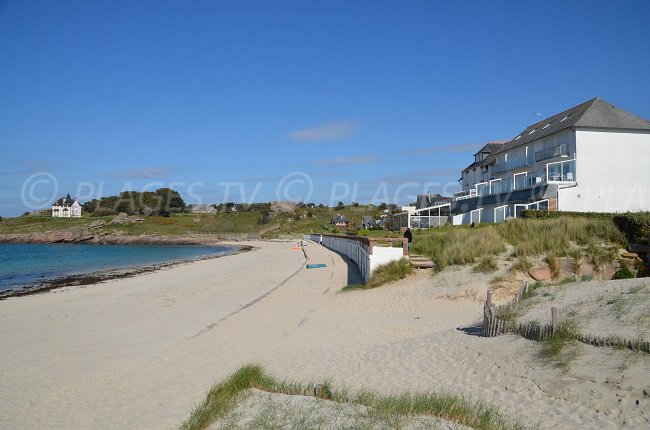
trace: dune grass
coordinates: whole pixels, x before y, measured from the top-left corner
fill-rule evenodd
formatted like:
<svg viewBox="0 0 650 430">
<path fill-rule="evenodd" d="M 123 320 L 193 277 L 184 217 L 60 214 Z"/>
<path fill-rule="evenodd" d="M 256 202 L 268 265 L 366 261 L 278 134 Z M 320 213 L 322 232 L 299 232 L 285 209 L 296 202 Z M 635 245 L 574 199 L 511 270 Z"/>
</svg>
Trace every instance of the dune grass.
<svg viewBox="0 0 650 430">
<path fill-rule="evenodd" d="M 510 269 L 513 272 L 520 272 L 527 273 L 533 266 L 532 262 L 526 257 L 519 257 L 513 264 Z"/>
<path fill-rule="evenodd" d="M 450 265 L 462 265 L 473 264 L 477 258 L 487 255 L 497 255 L 505 251 L 505 243 L 495 228 L 487 226 L 475 229 L 464 227 L 444 227 L 429 230 L 416 236 L 413 247 L 414 252 L 424 255 L 432 259 L 436 270 L 441 270 Z"/>
<path fill-rule="evenodd" d="M 474 267 L 474 271 L 479 272 L 486 273 L 490 273 L 498 270 L 498 263 L 493 255 L 487 255 L 479 258 L 478 262 Z"/>
<path fill-rule="evenodd" d="M 370 414 L 386 423 L 396 423 L 399 429 L 399 423 L 420 416 L 434 416 L 480 430 L 513 429 L 524 429 L 523 425 L 504 414 L 488 403 L 471 400 L 452 394 L 442 394 L 430 392 L 418 393 L 405 393 L 393 395 L 379 395 L 370 391 L 351 394 L 344 390 L 334 390 L 329 383 L 304 385 L 285 381 L 281 382 L 265 374 L 261 367 L 256 365 L 248 365 L 241 368 L 229 377 L 213 386 L 205 400 L 194 409 L 189 417 L 181 425 L 181 430 L 205 430 L 210 424 L 230 413 L 243 398 L 247 389 L 256 388 L 267 392 L 294 395 L 307 395 L 326 400 L 342 403 L 348 403 L 366 406 Z"/>
<path fill-rule="evenodd" d="M 577 327 L 575 322 L 569 319 L 566 319 L 559 322 L 552 336 L 541 343 L 541 348 L 539 354 L 542 359 L 563 369 L 568 370 L 570 363 L 578 357 L 578 352 L 576 336 L 577 336 Z"/>
<path fill-rule="evenodd" d="M 406 259 L 402 257 L 402 259 L 385 264 L 378 267 L 373 271 L 366 285 L 367 289 L 378 287 L 385 284 L 403 279 L 414 271 L 412 264 Z"/>
<path fill-rule="evenodd" d="M 366 285 L 362 284 L 349 284 L 341 289 L 342 292 L 344 292 L 360 290 L 366 289 Z"/>
<path fill-rule="evenodd" d="M 568 217 L 551 219 L 516 219 L 505 223 L 480 225 L 478 228 L 445 226 L 417 233 L 414 238 L 413 251 L 433 259 L 435 270 L 439 271 L 450 265 L 461 265 L 476 264 L 477 259 L 488 256 L 497 256 L 505 251 L 507 243 L 512 246 L 512 257 L 518 258 L 520 262 L 515 270 L 522 270 L 527 264 L 527 258 L 542 255 L 553 255 L 557 257 L 572 256 L 576 254 L 576 247 L 580 247 L 588 258 L 601 264 L 606 261 L 610 261 L 617 246 L 626 244 L 626 238 L 610 220 L 589 218 Z"/>
</svg>

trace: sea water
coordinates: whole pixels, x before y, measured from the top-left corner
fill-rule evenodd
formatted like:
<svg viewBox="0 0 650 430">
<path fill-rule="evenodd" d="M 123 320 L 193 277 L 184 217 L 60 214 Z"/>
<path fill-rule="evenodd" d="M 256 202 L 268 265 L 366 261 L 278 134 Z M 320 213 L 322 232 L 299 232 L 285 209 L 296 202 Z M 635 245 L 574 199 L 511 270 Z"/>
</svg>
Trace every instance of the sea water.
<svg viewBox="0 0 650 430">
<path fill-rule="evenodd" d="M 0 244 L 0 291 L 8 290 L 37 284 L 41 282 L 71 275 L 77 275 L 106 270 L 132 268 L 154 264 L 196 259 L 208 256 L 223 255 L 233 253 L 235 249 L 225 246 L 167 245 L 99 245 L 77 244 Z"/>
</svg>

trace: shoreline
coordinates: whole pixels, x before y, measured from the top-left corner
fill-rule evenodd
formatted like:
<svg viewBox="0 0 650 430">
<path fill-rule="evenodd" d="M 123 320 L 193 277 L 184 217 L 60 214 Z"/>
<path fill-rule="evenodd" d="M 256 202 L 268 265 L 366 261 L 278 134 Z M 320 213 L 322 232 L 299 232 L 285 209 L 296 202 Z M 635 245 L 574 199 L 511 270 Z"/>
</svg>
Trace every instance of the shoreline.
<svg viewBox="0 0 650 430">
<path fill-rule="evenodd" d="M 151 234 L 129 235 L 125 234 L 100 232 L 84 227 L 42 232 L 0 234 L 0 244 L 50 244 L 69 243 L 103 245 L 215 245 L 225 241 L 234 241 L 251 240 L 248 234 L 233 233 L 228 235 L 218 234 L 202 234 L 190 233 L 182 235 L 162 235 L 155 233 Z"/>
<path fill-rule="evenodd" d="M 0 301 L 10 298 L 26 296 L 45 293 L 60 288 L 75 286 L 83 286 L 97 284 L 112 280 L 127 278 L 131 278 L 136 276 L 182 265 L 186 265 L 195 262 L 215 259 L 239 254 L 255 250 L 256 248 L 249 245 L 227 244 L 219 243 L 219 245 L 231 247 L 233 251 L 218 255 L 211 255 L 189 259 L 177 260 L 159 263 L 116 269 L 109 269 L 80 274 L 60 276 L 52 279 L 42 281 L 36 284 L 21 286 L 16 289 L 5 290 L 0 292 Z M 157 243 L 156 245 L 164 246 L 165 244 Z M 125 245 L 137 245 L 135 244 L 122 244 Z M 184 244 L 187 245 L 198 245 L 196 244 Z M 165 245 L 172 245 L 169 242 Z M 216 242 L 211 245 L 217 245 Z M 202 245 L 209 245 L 205 243 Z"/>
<path fill-rule="evenodd" d="M 490 401 L 503 412 L 531 426 L 543 421 L 543 428 L 642 428 L 648 421 L 648 400 L 643 391 L 647 389 L 650 361 L 634 352 L 578 344 L 580 355 L 568 371 L 550 364 L 540 357 L 540 344 L 512 334 L 487 339 L 459 329 L 482 317 L 484 292 L 492 276 L 473 272 L 471 267 L 445 269 L 434 278 L 426 269 L 386 287 L 341 293 L 353 269 L 340 255 L 310 242 L 299 252 L 291 241 L 250 241 L 256 251 L 213 261 L 200 261 L 104 283 L 100 288 L 67 288 L 53 294 L 40 294 L 24 300 L 0 300 L 0 368 L 5 376 L 0 394 L 0 428 L 153 429 L 178 428 L 214 384 L 248 363 L 258 363 L 272 376 L 306 384 L 325 380 L 353 392 L 369 389 L 380 394 L 432 391 Z M 306 263 L 327 263 L 322 269 L 306 270 Z M 608 283 L 596 281 L 604 289 L 610 288 Z"/>
</svg>

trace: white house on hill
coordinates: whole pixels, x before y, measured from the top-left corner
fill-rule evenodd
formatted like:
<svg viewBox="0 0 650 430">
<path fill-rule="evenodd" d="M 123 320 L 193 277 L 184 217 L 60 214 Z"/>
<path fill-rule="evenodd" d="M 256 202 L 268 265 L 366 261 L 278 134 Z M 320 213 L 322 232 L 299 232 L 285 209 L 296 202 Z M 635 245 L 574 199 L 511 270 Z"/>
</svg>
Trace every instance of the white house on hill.
<svg viewBox="0 0 650 430">
<path fill-rule="evenodd" d="M 67 196 L 61 198 L 54 203 L 52 207 L 52 217 L 81 217 L 81 206 L 76 199 L 71 198 L 69 194 L 65 195 Z"/>
</svg>

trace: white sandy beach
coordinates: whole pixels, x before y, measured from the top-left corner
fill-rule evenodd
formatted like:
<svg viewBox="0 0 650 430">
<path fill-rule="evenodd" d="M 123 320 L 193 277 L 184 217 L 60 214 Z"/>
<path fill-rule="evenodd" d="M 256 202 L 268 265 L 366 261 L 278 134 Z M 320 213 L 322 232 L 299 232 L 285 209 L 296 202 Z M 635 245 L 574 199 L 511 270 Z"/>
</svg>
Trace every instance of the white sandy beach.
<svg viewBox="0 0 650 430">
<path fill-rule="evenodd" d="M 178 266 L 134 277 L 83 287 L 72 287 L 38 295 L 8 299 L 0 302 L 0 428 L 97 429 L 175 429 L 214 383 L 246 363 L 258 362 L 271 374 L 305 382 L 331 379 L 333 383 L 355 389 L 365 387 L 388 393 L 406 390 L 443 390 L 491 401 L 504 411 L 541 428 L 646 428 L 650 423 L 650 399 L 643 396 L 643 389 L 650 391 L 650 359 L 630 359 L 630 352 L 584 346 L 584 354 L 567 374 L 536 359 L 536 344 L 513 335 L 486 339 L 456 329 L 481 319 L 482 302 L 468 298 L 451 300 L 444 297 L 454 289 L 461 292 L 469 287 L 458 281 L 446 288 L 426 270 L 400 283 L 374 290 L 337 293 L 348 281 L 348 266 L 338 255 L 312 243 L 305 248 L 308 260 L 288 242 L 252 242 L 256 251 Z M 327 268 L 306 270 L 305 262 L 327 264 Z"/>
</svg>

